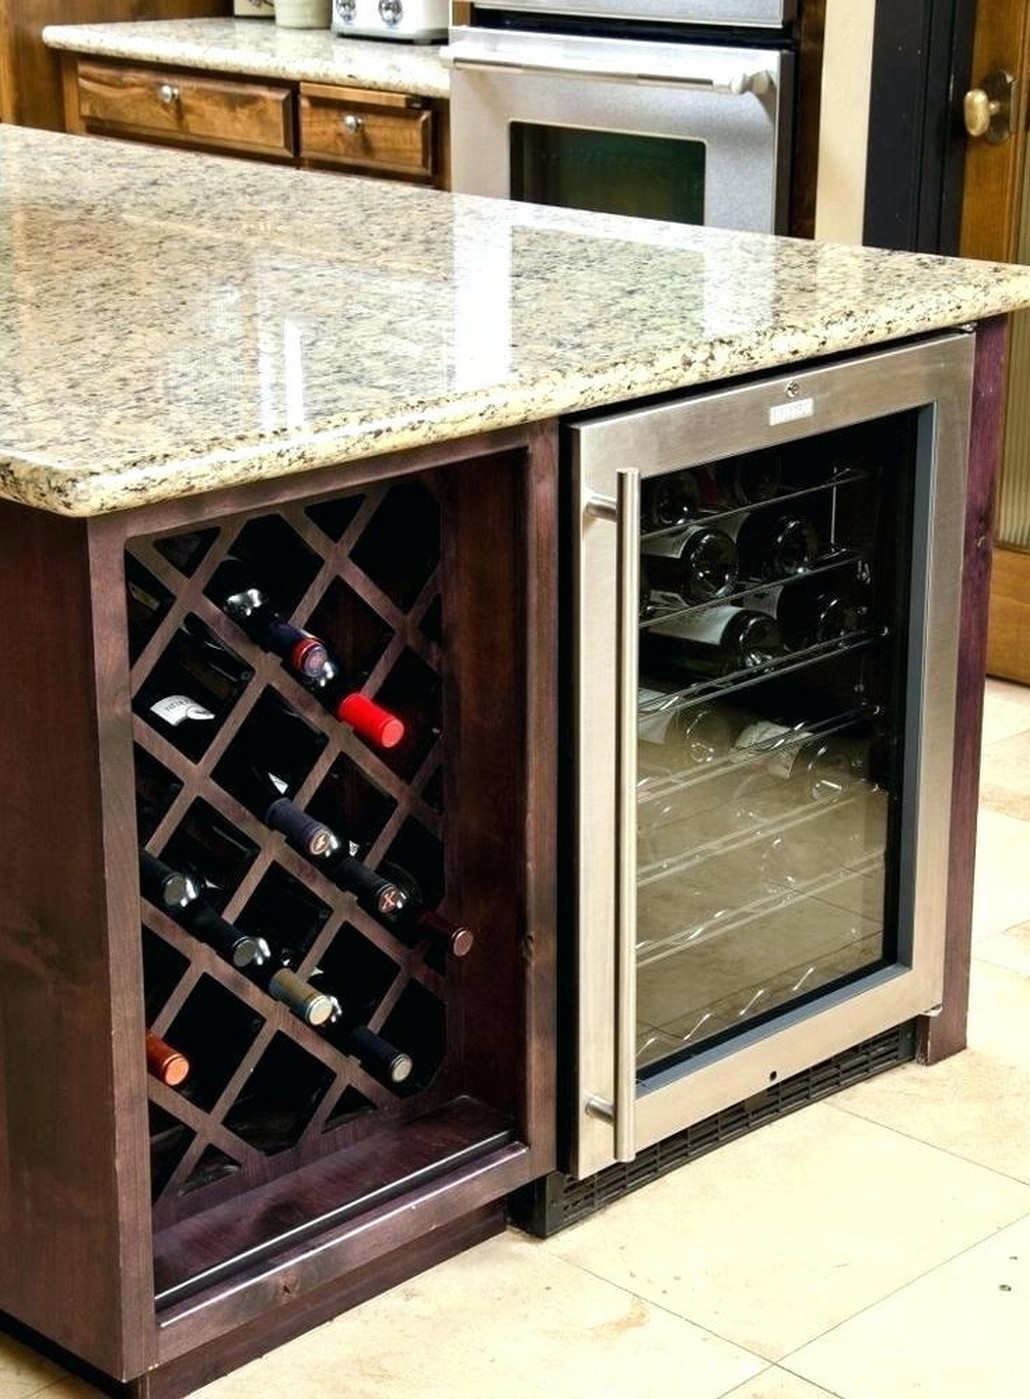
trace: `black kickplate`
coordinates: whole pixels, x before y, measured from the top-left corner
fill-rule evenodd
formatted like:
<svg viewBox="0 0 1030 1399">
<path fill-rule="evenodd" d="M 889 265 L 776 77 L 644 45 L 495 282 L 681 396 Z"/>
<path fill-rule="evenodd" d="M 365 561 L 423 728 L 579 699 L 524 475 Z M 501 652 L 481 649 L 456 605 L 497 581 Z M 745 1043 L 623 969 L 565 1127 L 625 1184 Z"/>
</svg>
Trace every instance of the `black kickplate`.
<svg viewBox="0 0 1030 1399">
<path fill-rule="evenodd" d="M 581 1182 L 556 1170 L 514 1194 L 509 1203 L 510 1221 L 538 1237 L 550 1237 L 614 1201 L 690 1161 L 802 1107 L 915 1058 L 916 1025 L 913 1020 L 859 1044 L 641 1151 L 631 1163 L 618 1163 Z"/>
</svg>

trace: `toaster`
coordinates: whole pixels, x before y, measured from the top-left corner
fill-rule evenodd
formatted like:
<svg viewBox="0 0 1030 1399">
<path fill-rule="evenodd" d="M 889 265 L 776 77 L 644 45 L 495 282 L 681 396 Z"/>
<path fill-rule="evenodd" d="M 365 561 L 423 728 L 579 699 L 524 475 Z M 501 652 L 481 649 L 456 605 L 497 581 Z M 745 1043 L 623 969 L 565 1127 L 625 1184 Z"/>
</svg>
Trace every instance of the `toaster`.
<svg viewBox="0 0 1030 1399">
<path fill-rule="evenodd" d="M 446 37 L 449 20 L 449 0 L 333 0 L 331 30 L 338 35 L 403 40 L 422 43 L 438 41 Z"/>
</svg>

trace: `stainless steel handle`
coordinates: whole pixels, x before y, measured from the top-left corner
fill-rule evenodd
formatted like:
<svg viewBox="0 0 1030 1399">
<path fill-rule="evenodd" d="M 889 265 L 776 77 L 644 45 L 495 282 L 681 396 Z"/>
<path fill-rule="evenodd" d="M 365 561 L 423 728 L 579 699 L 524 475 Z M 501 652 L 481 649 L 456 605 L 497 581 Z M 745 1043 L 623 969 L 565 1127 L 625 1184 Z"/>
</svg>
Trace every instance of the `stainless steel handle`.
<svg viewBox="0 0 1030 1399">
<path fill-rule="evenodd" d="M 616 565 L 618 584 L 616 642 L 618 662 L 616 768 L 616 834 L 617 844 L 615 998 L 614 1153 L 617 1160 L 627 1162 L 635 1158 L 636 1056 L 636 998 L 637 889 L 636 884 L 638 699 L 639 671 L 640 473 L 635 467 L 617 471 L 616 519 L 617 539 Z"/>
<path fill-rule="evenodd" d="M 363 129 L 364 123 L 363 118 L 356 114 L 352 113 L 346 113 L 342 119 L 342 124 L 345 131 L 349 134 L 353 135 L 358 133 Z"/>
<path fill-rule="evenodd" d="M 620 80 L 644 84 L 651 84 L 737 96 L 750 93 L 763 97 L 773 86 L 773 75 L 766 70 L 739 73 L 724 81 L 698 76 L 640 72 L 608 66 L 592 65 L 584 61 L 566 65 L 537 62 L 525 57 L 506 59 L 482 55 L 460 54 L 443 49 L 439 56 L 451 67 L 468 69 L 487 68 L 493 71 L 517 74 L 527 72 L 545 75 L 604 80 Z"/>
<path fill-rule="evenodd" d="M 158 88 L 157 96 L 162 105 L 169 106 L 176 104 L 180 100 L 181 94 L 180 89 L 175 85 L 167 83 L 162 83 Z"/>
</svg>

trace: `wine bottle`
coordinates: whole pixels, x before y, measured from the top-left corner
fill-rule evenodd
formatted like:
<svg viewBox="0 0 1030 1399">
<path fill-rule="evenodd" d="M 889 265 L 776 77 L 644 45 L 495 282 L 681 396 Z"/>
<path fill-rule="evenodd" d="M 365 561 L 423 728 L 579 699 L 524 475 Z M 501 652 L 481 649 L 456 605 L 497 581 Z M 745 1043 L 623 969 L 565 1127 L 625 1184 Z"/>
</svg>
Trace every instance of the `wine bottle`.
<svg viewBox="0 0 1030 1399">
<path fill-rule="evenodd" d="M 776 622 L 766 614 L 723 604 L 661 624 L 651 629 L 652 646 L 657 659 L 700 676 L 718 677 L 766 665 L 782 653 L 782 642 Z"/>
<path fill-rule="evenodd" d="M 347 725 L 368 742 L 384 749 L 392 749 L 404 738 L 404 723 L 395 715 L 355 689 L 337 661 L 330 657 L 317 674 L 303 677 L 303 685 L 321 705 L 340 722 Z"/>
<path fill-rule="evenodd" d="M 645 480 L 641 486 L 641 528 L 646 532 L 687 525 L 698 512 L 699 496 L 696 472 L 685 470 Z"/>
<path fill-rule="evenodd" d="M 690 527 L 679 535 L 663 535 L 643 540 L 641 565 L 654 601 L 664 594 L 671 605 L 707 601 L 726 594 L 734 589 L 738 574 L 737 551 L 732 539 L 720 530 L 699 525 Z"/>
<path fill-rule="evenodd" d="M 821 575 L 793 580 L 750 594 L 747 606 L 776 618 L 787 649 L 796 650 L 844 638 L 860 631 L 869 624 L 870 607 L 851 580 L 845 580 L 835 571 L 828 576 Z"/>
<path fill-rule="evenodd" d="M 410 872 L 393 862 L 384 862 L 380 868 L 382 875 L 390 879 L 404 895 L 405 899 L 400 908 L 381 914 L 384 923 L 405 938 L 427 939 L 455 958 L 463 958 L 471 951 L 475 941 L 475 935 L 468 926 L 453 922 L 427 906 L 419 883 Z"/>
<path fill-rule="evenodd" d="M 799 726 L 791 726 L 757 718 L 741 730 L 735 741 L 735 748 L 742 759 L 749 756 L 756 759 L 763 771 L 791 784 L 803 797 L 814 800 L 832 799 L 867 779 L 869 774 L 869 741 L 836 735 L 816 735 Z"/>
<path fill-rule="evenodd" d="M 196 895 L 187 877 L 148 852 L 142 850 L 139 855 L 141 887 L 149 901 L 167 912 L 184 906 Z"/>
<path fill-rule="evenodd" d="M 248 754 L 230 749 L 218 770 L 219 782 L 268 827 L 281 833 L 290 845 L 304 855 L 321 860 L 335 853 L 341 846 L 341 841 L 327 825 L 306 813 L 284 794 L 290 788 L 287 781 L 251 760 Z"/>
<path fill-rule="evenodd" d="M 143 650 L 168 610 L 172 599 L 155 581 L 137 560 L 130 555 L 125 556 L 125 570 L 126 598 L 130 661 L 134 661 Z"/>
<path fill-rule="evenodd" d="M 339 1007 L 334 997 L 304 980 L 292 969 L 279 963 L 266 962 L 261 964 L 253 963 L 244 969 L 247 977 L 261 987 L 272 998 L 285 1005 L 290 1012 L 307 1024 L 316 1027 L 324 1025 L 335 1015 L 339 1013 Z"/>
<path fill-rule="evenodd" d="M 782 478 L 782 467 L 779 455 L 773 451 L 760 451 L 735 457 L 720 465 L 719 474 L 728 499 L 738 504 L 745 505 L 763 502 L 774 498 L 780 489 Z"/>
<path fill-rule="evenodd" d="M 189 932 L 208 945 L 238 969 L 264 962 L 270 955 L 268 944 L 261 938 L 252 937 L 240 931 L 218 914 L 201 896 L 202 881 L 194 875 L 173 869 L 163 861 L 145 851 L 140 851 L 140 875 L 142 892 L 149 901 L 164 911 Z"/>
<path fill-rule="evenodd" d="M 818 535 L 810 522 L 802 516 L 785 514 L 774 508 L 764 508 L 736 514 L 721 522 L 722 529 L 735 541 L 741 578 L 758 580 L 782 578 L 805 572 L 817 558 L 819 550 Z"/>
<path fill-rule="evenodd" d="M 371 1076 L 391 1086 L 398 1086 L 410 1077 L 413 1067 L 413 1061 L 410 1055 L 395 1046 L 365 1025 L 347 1025 L 341 1014 L 325 1027 L 325 1036 L 346 1053 L 353 1056 Z"/>
<path fill-rule="evenodd" d="M 638 723 L 641 767 L 660 768 L 673 772 L 715 761 L 730 751 L 739 725 L 735 714 L 723 705 L 709 704 L 679 708 L 671 707 L 652 713 L 641 714 Z M 638 692 L 641 704 L 659 698 L 659 692 L 644 690 Z"/>
<path fill-rule="evenodd" d="M 288 668 L 301 678 L 319 675 L 329 659 L 325 644 L 320 639 L 289 622 L 275 605 L 253 567 L 235 558 L 229 558 L 218 571 L 215 581 L 219 606 L 259 647 L 282 658 Z"/>
<path fill-rule="evenodd" d="M 253 676 L 253 670 L 237 660 L 197 618 L 192 617 L 177 630 L 164 654 L 141 688 L 133 708 L 189 758 L 196 760 L 205 750 L 215 727 Z"/>
<path fill-rule="evenodd" d="M 407 901 L 407 893 L 392 880 L 372 870 L 346 848 L 330 861 L 326 873 L 339 887 L 355 894 L 360 906 L 377 916 L 389 917 L 400 914 Z"/>
<path fill-rule="evenodd" d="M 173 1048 L 158 1036 L 148 1031 L 145 1038 L 146 1059 L 148 1071 L 156 1078 L 170 1087 L 176 1087 L 182 1083 L 189 1074 L 190 1066 L 188 1059 L 179 1051 Z"/>
</svg>

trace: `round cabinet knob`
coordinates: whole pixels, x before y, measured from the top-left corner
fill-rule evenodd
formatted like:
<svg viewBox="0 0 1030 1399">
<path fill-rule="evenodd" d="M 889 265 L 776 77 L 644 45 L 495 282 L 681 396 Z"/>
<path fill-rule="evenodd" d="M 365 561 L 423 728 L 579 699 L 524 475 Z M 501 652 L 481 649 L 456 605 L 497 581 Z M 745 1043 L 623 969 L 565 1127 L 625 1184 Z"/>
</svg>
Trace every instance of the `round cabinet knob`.
<svg viewBox="0 0 1030 1399">
<path fill-rule="evenodd" d="M 158 98 L 162 105 L 166 106 L 170 106 L 179 102 L 181 95 L 180 90 L 177 86 L 167 83 L 162 83 L 158 89 Z"/>
<path fill-rule="evenodd" d="M 987 75 L 980 86 L 965 93 L 963 101 L 963 116 L 966 129 L 970 137 L 985 138 L 989 144 L 1001 144 L 1011 135 L 1012 100 L 1014 80 L 1012 75 L 1001 69 Z"/>
<path fill-rule="evenodd" d="M 356 5 L 356 0 L 334 0 L 334 9 L 337 19 L 342 22 L 353 22 L 355 17 Z"/>
<path fill-rule="evenodd" d="M 357 135 L 363 128 L 364 122 L 362 117 L 354 113 L 346 113 L 342 119 L 342 124 L 344 131 L 351 135 Z"/>
<path fill-rule="evenodd" d="M 394 26 L 400 23 L 403 15 L 403 9 L 402 0 L 379 0 L 378 8 L 379 14 L 384 23 L 390 26 Z"/>
<path fill-rule="evenodd" d="M 999 109 L 999 103 L 991 100 L 983 89 L 972 89 L 965 94 L 963 105 L 964 120 L 967 131 L 972 137 L 982 137 L 989 131 L 992 117 Z"/>
</svg>

